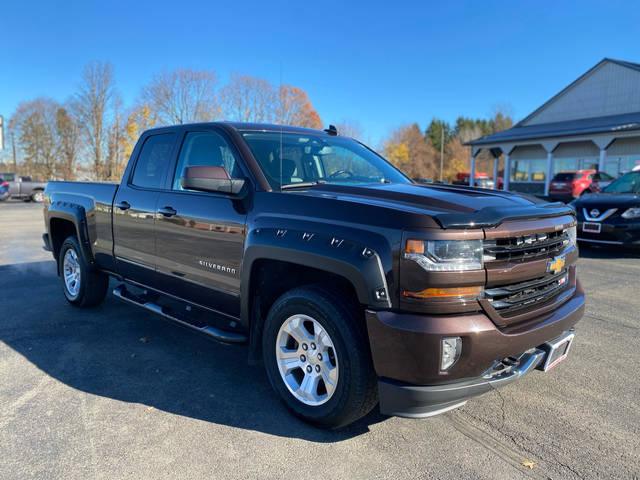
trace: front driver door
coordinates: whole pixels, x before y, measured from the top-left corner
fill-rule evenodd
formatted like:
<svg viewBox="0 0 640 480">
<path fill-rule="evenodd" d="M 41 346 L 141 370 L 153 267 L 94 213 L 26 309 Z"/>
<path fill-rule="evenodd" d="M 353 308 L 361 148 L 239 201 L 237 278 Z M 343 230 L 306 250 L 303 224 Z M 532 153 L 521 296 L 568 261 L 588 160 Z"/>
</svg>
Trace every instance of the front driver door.
<svg viewBox="0 0 640 480">
<path fill-rule="evenodd" d="M 157 267 L 159 285 L 163 291 L 235 318 L 239 317 L 240 311 L 239 299 L 242 257 L 244 244 L 246 215 L 243 202 L 229 195 L 184 190 L 179 182 L 184 170 L 187 166 L 223 166 L 233 178 L 245 178 L 235 149 L 222 132 L 212 130 L 190 131 L 185 134 L 174 173 L 167 184 L 172 190 L 161 193 L 158 200 L 158 212 L 156 228 Z"/>
</svg>

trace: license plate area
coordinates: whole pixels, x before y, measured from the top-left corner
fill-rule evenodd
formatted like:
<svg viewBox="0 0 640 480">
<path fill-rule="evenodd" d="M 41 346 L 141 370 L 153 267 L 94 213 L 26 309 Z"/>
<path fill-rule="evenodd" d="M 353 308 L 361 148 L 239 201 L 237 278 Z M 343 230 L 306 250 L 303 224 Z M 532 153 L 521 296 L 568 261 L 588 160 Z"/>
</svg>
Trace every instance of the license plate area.
<svg viewBox="0 0 640 480">
<path fill-rule="evenodd" d="M 588 222 L 584 222 L 582 228 L 583 232 L 594 233 L 600 233 L 601 231 L 601 225 L 600 223 Z"/>
<path fill-rule="evenodd" d="M 546 355 L 541 370 L 548 371 L 567 357 L 571 344 L 574 338 L 574 334 L 572 330 L 555 339 L 545 343 L 540 348 L 546 351 Z"/>
</svg>

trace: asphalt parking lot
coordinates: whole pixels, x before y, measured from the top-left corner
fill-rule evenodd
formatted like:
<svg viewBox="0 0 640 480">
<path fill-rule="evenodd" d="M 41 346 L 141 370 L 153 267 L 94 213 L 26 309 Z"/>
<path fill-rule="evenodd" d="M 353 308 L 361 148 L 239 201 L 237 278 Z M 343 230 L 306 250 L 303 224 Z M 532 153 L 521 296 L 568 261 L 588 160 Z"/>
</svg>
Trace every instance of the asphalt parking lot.
<svg viewBox="0 0 640 480">
<path fill-rule="evenodd" d="M 464 408 L 434 418 L 418 420 L 382 417 L 375 411 L 360 422 L 337 433 L 317 430 L 288 415 L 271 391 L 262 368 L 246 365 L 247 347 L 222 345 L 110 297 L 96 310 L 77 310 L 65 302 L 50 254 L 41 248 L 42 205 L 18 202 L 0 203 L 0 478 L 14 479 L 37 478 L 294 478 L 462 478 L 513 479 L 640 478 L 640 347 L 640 255 L 613 249 L 583 249 L 578 273 L 588 294 L 587 313 L 579 325 L 569 358 L 549 373 L 536 372 L 513 385 L 470 401 Z"/>
</svg>

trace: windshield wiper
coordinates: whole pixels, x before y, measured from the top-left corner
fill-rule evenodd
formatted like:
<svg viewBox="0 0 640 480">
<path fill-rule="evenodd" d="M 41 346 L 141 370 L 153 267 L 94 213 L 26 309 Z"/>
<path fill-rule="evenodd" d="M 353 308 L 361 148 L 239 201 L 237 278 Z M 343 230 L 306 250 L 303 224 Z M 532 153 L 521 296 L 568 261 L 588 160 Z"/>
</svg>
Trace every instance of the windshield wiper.
<svg viewBox="0 0 640 480">
<path fill-rule="evenodd" d="M 319 180 L 317 181 L 307 182 L 303 182 L 287 184 L 281 186 L 281 190 L 291 189 L 296 188 L 304 188 L 313 186 L 318 184 L 327 183 L 323 180 Z"/>
</svg>

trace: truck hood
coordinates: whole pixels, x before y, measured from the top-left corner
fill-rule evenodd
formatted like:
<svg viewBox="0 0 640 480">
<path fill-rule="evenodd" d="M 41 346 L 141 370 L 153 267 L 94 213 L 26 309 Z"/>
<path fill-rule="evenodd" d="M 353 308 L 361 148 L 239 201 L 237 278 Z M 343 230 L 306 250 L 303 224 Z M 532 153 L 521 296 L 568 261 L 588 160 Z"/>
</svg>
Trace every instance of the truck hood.
<svg viewBox="0 0 640 480">
<path fill-rule="evenodd" d="M 640 206 L 640 194 L 600 193 L 595 194 L 585 194 L 571 204 L 577 209 L 580 208 L 598 208 L 602 209 L 615 208 L 627 208 Z"/>
<path fill-rule="evenodd" d="M 573 214 L 570 208 L 560 203 L 548 203 L 535 197 L 479 188 L 439 184 L 432 185 L 412 184 L 368 184 L 362 185 L 320 184 L 300 193 L 306 195 L 330 197 L 342 200 L 430 215 L 444 228 L 488 227 L 497 225 L 507 219 L 524 218 L 537 218 Z"/>
</svg>

